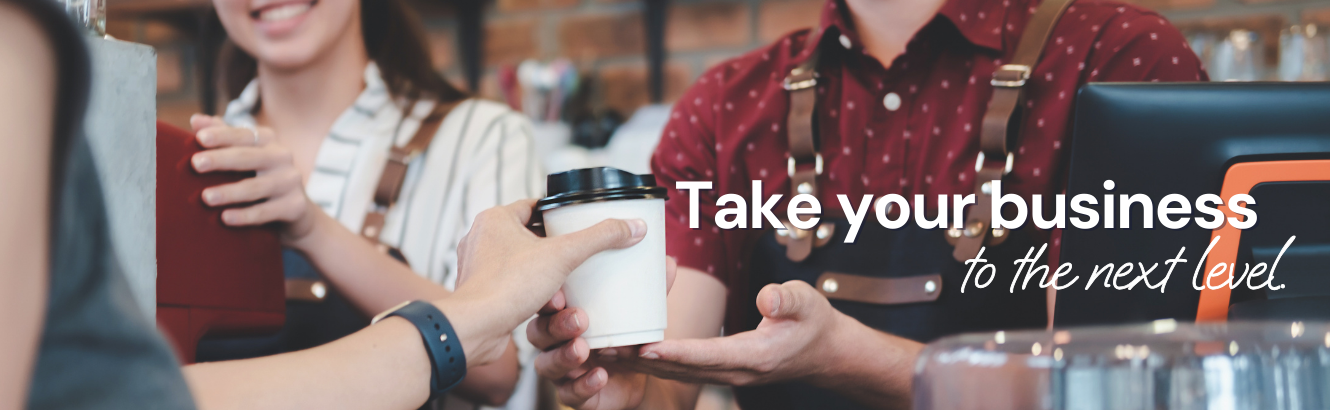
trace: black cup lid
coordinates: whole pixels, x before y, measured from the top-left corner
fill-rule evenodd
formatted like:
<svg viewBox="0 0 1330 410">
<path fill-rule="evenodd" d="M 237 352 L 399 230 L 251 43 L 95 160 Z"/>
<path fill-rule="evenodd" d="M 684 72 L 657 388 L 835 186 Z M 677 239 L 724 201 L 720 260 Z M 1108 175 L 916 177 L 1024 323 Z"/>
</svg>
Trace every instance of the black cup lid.
<svg viewBox="0 0 1330 410">
<path fill-rule="evenodd" d="M 548 196 L 538 201 L 537 208 L 542 211 L 572 204 L 613 200 L 658 198 L 667 199 L 666 189 L 657 185 L 653 174 L 638 175 L 610 167 L 598 167 L 573 170 L 547 175 L 547 190 Z"/>
</svg>

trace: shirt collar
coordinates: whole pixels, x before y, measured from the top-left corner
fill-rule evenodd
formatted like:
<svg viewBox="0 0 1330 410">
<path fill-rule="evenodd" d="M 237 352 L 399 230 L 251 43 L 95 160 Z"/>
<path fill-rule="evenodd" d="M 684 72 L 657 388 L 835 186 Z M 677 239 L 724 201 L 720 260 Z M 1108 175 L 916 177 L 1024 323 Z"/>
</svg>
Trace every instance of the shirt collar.
<svg viewBox="0 0 1330 410">
<path fill-rule="evenodd" d="M 354 103 L 355 109 L 371 113 L 378 112 L 386 104 L 392 101 L 392 99 L 376 63 L 370 60 L 363 73 L 365 87 Z M 237 98 L 228 103 L 224 117 L 227 123 L 237 126 L 254 127 L 256 121 L 252 118 L 259 103 L 259 85 L 256 77 L 250 81 Z"/>
<path fill-rule="evenodd" d="M 1004 51 L 1003 32 L 1003 24 L 1007 19 L 1007 10 L 1011 7 L 1021 7 L 1027 2 L 1023 0 L 948 0 L 938 12 L 938 18 L 945 19 L 969 41 L 975 45 L 997 51 Z M 815 36 L 816 44 L 823 44 L 825 35 L 836 35 L 845 39 L 837 38 L 837 45 L 854 50 L 862 50 L 862 44 L 848 17 L 848 9 L 842 0 L 828 0 L 823 7 L 819 27 L 808 35 Z M 808 49 L 804 49 L 796 58 L 796 64 L 803 61 L 811 54 Z"/>
</svg>

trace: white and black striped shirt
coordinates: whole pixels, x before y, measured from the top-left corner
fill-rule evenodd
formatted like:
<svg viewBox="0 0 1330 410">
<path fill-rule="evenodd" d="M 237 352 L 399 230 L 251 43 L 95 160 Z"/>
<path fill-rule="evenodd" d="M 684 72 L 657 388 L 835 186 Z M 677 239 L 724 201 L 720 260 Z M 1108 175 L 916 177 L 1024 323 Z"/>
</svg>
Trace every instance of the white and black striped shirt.
<svg viewBox="0 0 1330 410">
<path fill-rule="evenodd" d="M 527 119 L 499 103 L 470 99 L 455 107 L 443 122 L 425 154 L 411 164 L 399 201 L 389 212 L 381 238 L 385 243 L 400 248 L 415 272 L 452 289 L 455 285 L 457 268 L 456 247 L 480 211 L 520 199 L 541 196 L 544 188 L 543 177 L 533 145 L 531 127 Z M 422 119 L 434 108 L 431 100 L 407 108 L 405 99 L 391 97 L 376 65 L 371 62 L 364 71 L 365 88 L 351 107 L 338 117 L 320 148 L 305 191 L 311 200 L 353 232 L 359 232 L 368 209 L 391 143 L 403 145 L 416 133 Z M 259 95 L 257 81 L 252 81 L 235 101 L 229 103 L 224 120 L 234 126 L 255 126 L 253 114 Z"/>
</svg>

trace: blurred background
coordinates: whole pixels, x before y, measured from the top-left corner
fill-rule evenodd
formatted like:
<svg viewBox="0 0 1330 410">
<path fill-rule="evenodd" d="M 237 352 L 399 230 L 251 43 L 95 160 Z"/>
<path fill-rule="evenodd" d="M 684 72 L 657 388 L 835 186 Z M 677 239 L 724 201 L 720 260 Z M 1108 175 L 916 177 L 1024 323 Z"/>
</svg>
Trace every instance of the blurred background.
<svg viewBox="0 0 1330 410">
<path fill-rule="evenodd" d="M 576 115 L 602 117 L 611 112 L 622 122 L 652 101 L 648 78 L 648 20 L 663 21 L 662 102 L 669 103 L 709 66 L 775 39 L 786 32 L 816 24 L 823 0 L 672 0 L 664 13 L 647 12 L 652 4 L 664 1 L 622 0 L 414 0 L 432 39 L 435 66 L 460 86 L 472 89 L 482 97 L 499 100 L 523 91 L 508 80 L 526 59 L 546 63 L 564 58 L 580 75 L 577 106 L 564 108 L 560 118 L 567 122 Z M 1330 0 L 1125 0 L 1159 11 L 1186 33 L 1215 80 L 1326 80 L 1330 56 Z M 184 127 L 191 112 L 217 112 L 225 107 L 210 87 L 213 61 L 224 34 L 207 0 L 108 0 L 106 32 L 116 38 L 153 45 L 158 53 L 158 112 L 161 119 Z M 528 106 L 524 111 L 549 111 Z M 584 141 L 591 146 L 604 141 Z"/>
</svg>

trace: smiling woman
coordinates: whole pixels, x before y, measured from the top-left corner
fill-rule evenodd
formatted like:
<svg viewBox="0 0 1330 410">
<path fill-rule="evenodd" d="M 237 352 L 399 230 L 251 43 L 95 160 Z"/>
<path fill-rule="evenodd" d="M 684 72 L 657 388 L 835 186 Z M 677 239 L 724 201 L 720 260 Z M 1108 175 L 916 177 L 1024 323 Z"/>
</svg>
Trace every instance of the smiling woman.
<svg viewBox="0 0 1330 410">
<path fill-rule="evenodd" d="M 223 212 L 223 221 L 233 227 L 277 223 L 283 228 L 287 278 L 324 280 L 332 285 L 327 297 L 309 314 L 288 317 L 288 329 L 308 329 L 276 342 L 247 341 L 245 350 L 265 354 L 300 350 L 346 336 L 368 324 L 367 318 L 405 300 L 440 298 L 456 285 L 459 243 L 481 210 L 540 195 L 543 175 L 535 160 L 528 121 L 501 104 L 469 99 L 434 70 L 424 31 L 414 11 L 402 0 L 214 0 L 214 6 L 229 38 L 220 60 L 220 91 L 232 99 L 222 117 L 197 116 L 190 121 L 200 143 L 209 149 L 192 158 L 196 172 L 257 171 L 254 179 L 206 188 L 202 197 L 209 206 L 247 205 Z M 534 405 L 534 377 L 519 378 L 521 368 L 515 342 L 495 365 L 471 370 L 456 395 L 472 403 L 528 408 Z M 368 237 L 399 260 L 357 257 L 346 249 L 362 245 Z M 401 193 L 387 201 L 374 195 L 390 185 Z M 226 352 L 208 355 L 213 360 L 249 357 Z"/>
</svg>

